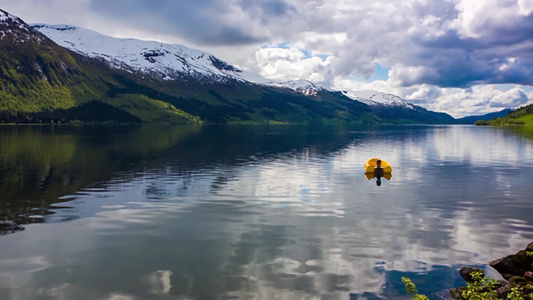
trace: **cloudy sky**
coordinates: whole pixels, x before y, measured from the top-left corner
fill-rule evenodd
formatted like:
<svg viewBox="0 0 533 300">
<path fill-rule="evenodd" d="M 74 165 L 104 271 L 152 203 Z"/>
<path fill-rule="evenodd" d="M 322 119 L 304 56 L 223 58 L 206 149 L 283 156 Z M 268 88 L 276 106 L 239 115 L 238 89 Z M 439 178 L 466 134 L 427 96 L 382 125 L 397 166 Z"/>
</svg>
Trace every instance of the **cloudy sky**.
<svg viewBox="0 0 533 300">
<path fill-rule="evenodd" d="M 181 44 L 209 52 L 228 62 L 271 79 L 308 79 L 334 88 L 346 90 L 374 90 L 396 94 L 428 109 L 447 112 L 456 117 L 498 111 L 507 107 L 517 107 L 533 102 L 533 0 L 246 0 L 0 0 L 0 7 L 28 22 L 75 25 L 117 37 L 129 37 Z"/>
</svg>

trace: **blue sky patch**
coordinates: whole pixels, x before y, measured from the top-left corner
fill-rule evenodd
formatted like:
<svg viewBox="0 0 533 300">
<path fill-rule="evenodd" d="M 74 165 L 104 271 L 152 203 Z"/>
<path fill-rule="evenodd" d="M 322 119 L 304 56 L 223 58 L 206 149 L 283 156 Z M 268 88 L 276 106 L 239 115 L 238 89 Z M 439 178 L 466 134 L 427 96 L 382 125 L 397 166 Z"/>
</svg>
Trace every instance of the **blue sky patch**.
<svg viewBox="0 0 533 300">
<path fill-rule="evenodd" d="M 369 83 L 378 80 L 388 81 L 388 74 L 390 70 L 390 68 L 386 68 L 382 66 L 378 63 L 373 63 L 376 67 L 375 71 L 373 75 L 366 79 L 360 76 L 349 76 L 348 79 L 353 80 Z"/>
</svg>

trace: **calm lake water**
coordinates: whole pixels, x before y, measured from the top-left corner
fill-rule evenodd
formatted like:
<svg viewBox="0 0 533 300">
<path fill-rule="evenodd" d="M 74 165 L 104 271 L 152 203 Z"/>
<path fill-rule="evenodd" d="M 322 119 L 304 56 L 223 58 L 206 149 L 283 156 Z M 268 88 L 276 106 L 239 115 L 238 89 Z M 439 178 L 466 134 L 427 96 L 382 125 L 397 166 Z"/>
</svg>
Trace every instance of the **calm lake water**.
<svg viewBox="0 0 533 300">
<path fill-rule="evenodd" d="M 457 271 L 462 265 L 474 265 L 488 269 L 489 275 L 497 276 L 487 265 L 488 261 L 522 250 L 533 238 L 533 127 L 500 128 L 465 126 L 382 126 L 378 127 L 224 126 L 188 127 L 154 126 L 79 127 L 1 126 L 0 134 L 0 299 L 402 299 L 407 299 L 400 277 L 409 276 L 421 291 L 436 300 L 447 295 L 446 289 L 464 284 Z M 394 167 L 391 181 L 382 179 L 381 187 L 364 176 L 363 164 L 371 157 L 382 157 Z"/>
</svg>

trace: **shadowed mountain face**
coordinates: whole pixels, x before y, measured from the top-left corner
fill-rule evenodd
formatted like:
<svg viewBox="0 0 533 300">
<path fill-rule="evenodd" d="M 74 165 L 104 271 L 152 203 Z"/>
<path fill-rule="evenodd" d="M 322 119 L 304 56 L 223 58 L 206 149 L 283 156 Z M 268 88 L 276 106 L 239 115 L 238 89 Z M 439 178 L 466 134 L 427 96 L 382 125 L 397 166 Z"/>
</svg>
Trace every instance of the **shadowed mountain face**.
<svg viewBox="0 0 533 300">
<path fill-rule="evenodd" d="M 298 81 L 274 84 L 256 75 L 244 72 L 207 53 L 182 46 L 132 40 L 115 39 L 76 27 L 39 25 L 30 26 L 20 19 L 1 10 L 0 29 L 2 36 L 0 40 L 0 122 L 34 123 L 67 122 L 170 123 L 174 124 L 199 123 L 346 123 L 366 124 L 387 123 L 452 123 L 454 119 L 447 115 L 431 112 L 416 106 L 369 106 L 339 92 L 317 87 L 310 83 L 302 87 L 303 83 Z M 70 49 L 62 48 L 38 30 L 45 33 L 52 32 L 58 43 Z M 114 57 L 113 49 L 131 54 Z M 97 48 L 112 54 L 88 52 L 92 48 Z M 132 57 L 130 61 L 124 60 L 128 55 Z"/>
<path fill-rule="evenodd" d="M 457 123 L 462 124 L 474 124 L 476 121 L 481 120 L 490 120 L 496 118 L 500 118 L 505 116 L 511 112 L 513 111 L 510 109 L 504 109 L 500 111 L 483 115 L 481 115 L 469 116 L 457 119 Z"/>
</svg>

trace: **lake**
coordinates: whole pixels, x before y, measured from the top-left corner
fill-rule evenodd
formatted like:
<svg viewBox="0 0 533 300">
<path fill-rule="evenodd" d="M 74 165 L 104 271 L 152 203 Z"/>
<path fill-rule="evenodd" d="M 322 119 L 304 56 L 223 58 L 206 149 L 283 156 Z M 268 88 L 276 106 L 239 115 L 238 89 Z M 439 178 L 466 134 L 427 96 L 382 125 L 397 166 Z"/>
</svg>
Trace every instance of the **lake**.
<svg viewBox="0 0 533 300">
<path fill-rule="evenodd" d="M 368 127 L 333 126 L 325 127 L 295 126 L 204 126 L 200 127 L 142 126 L 0 126 L 0 299 L 401 299 L 407 299 L 400 277 L 409 276 L 422 292 L 434 299 L 445 297 L 449 288 L 464 285 L 457 270 L 464 265 L 481 266 L 492 276 L 498 275 L 486 265 L 489 261 L 524 249 L 533 239 L 533 127 L 500 128 L 465 126 L 391 126 Z M 392 179 L 366 179 L 363 164 L 371 157 L 381 157 L 393 166 Z"/>
</svg>

